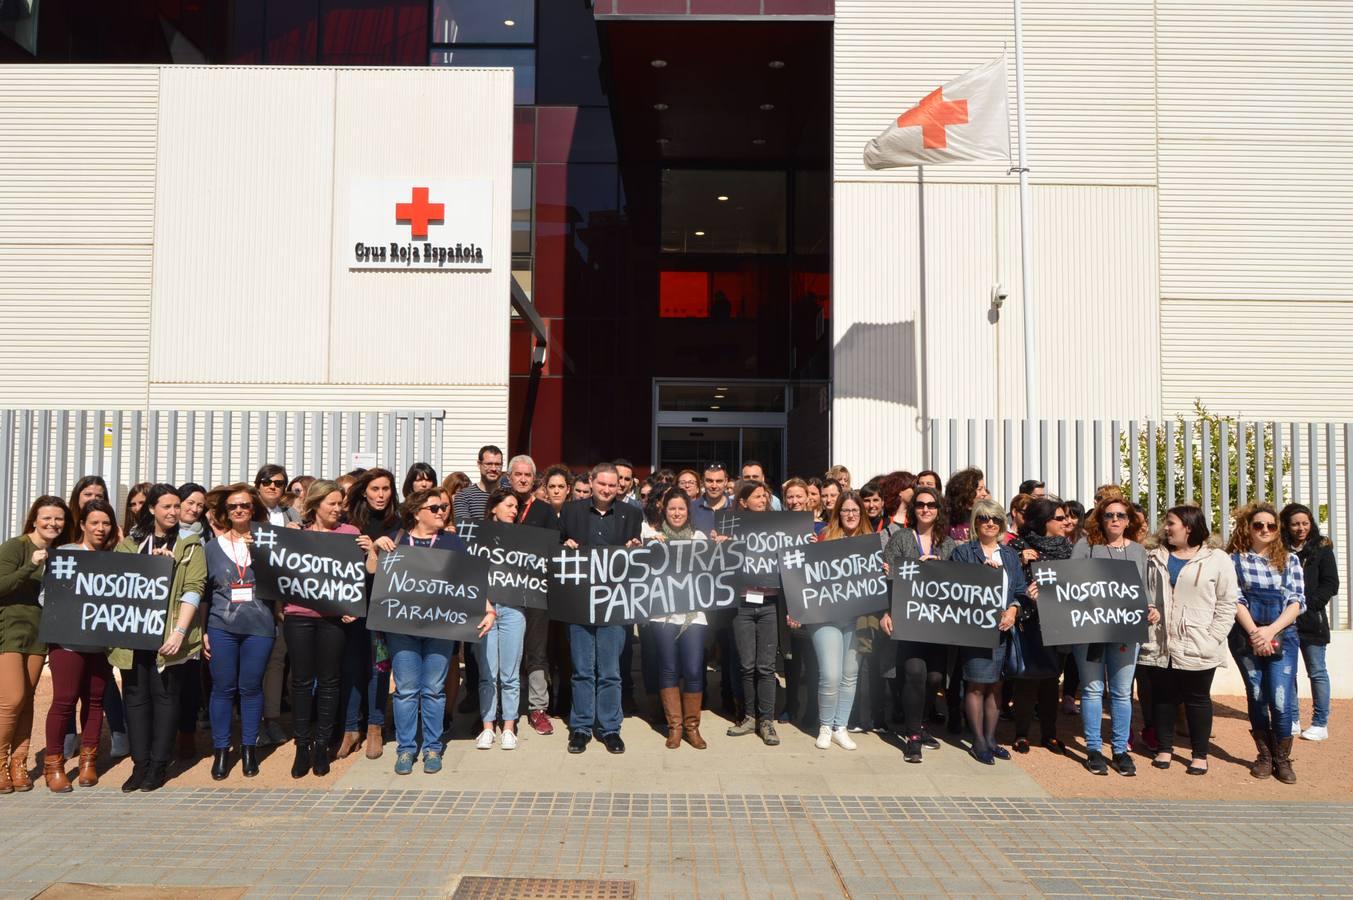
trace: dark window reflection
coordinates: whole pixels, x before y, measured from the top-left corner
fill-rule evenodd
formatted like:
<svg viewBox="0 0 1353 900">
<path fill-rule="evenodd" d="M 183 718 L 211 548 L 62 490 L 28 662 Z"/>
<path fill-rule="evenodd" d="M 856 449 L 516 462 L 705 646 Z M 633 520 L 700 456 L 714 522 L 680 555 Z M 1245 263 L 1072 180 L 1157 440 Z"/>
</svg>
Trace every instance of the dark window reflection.
<svg viewBox="0 0 1353 900">
<path fill-rule="evenodd" d="M 434 66 L 457 67 L 511 67 L 514 71 L 514 104 L 519 105 L 529 105 L 535 102 L 535 51 L 530 49 L 504 48 L 457 48 L 432 50 L 429 63 Z"/>
<path fill-rule="evenodd" d="M 435 44 L 531 44 L 535 36 L 535 0 L 434 0 L 431 42 Z"/>
<path fill-rule="evenodd" d="M 511 251 L 514 256 L 529 256 L 532 251 L 532 194 L 533 174 L 531 166 L 517 166 L 513 168 L 512 187 L 512 230 Z"/>
<path fill-rule="evenodd" d="M 662 251 L 673 253 L 781 254 L 786 252 L 786 173 L 770 171 L 693 170 L 668 169 L 662 172 Z"/>
</svg>

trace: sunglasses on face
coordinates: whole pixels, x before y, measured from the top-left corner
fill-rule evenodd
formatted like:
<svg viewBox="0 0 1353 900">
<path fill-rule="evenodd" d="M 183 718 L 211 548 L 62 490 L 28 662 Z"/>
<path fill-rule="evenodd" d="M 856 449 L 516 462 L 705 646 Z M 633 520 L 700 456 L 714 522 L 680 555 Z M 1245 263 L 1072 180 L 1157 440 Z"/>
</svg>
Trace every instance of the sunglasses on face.
<svg viewBox="0 0 1353 900">
<path fill-rule="evenodd" d="M 434 514 L 440 514 L 446 512 L 449 508 L 449 504 L 443 504 L 430 504 L 420 508 L 421 510 L 430 512 Z"/>
<path fill-rule="evenodd" d="M 999 517 L 987 515 L 981 515 L 976 517 L 976 521 L 979 525 L 992 524 L 1004 525 L 1004 520 Z"/>
<path fill-rule="evenodd" d="M 918 510 L 927 509 L 938 509 L 939 507 L 938 503 L 929 501 L 921 501 L 913 504 L 913 508 Z"/>
<path fill-rule="evenodd" d="M 227 504 L 227 511 L 247 510 L 251 510 L 253 505 L 252 503 L 246 502 L 241 503 L 231 503 Z"/>
<path fill-rule="evenodd" d="M 1065 521 L 1068 517 L 1064 515 L 1056 515 L 1052 517 L 1053 521 L 1061 522 Z"/>
<path fill-rule="evenodd" d="M 269 486 L 280 489 L 284 488 L 286 484 L 286 480 L 282 478 L 275 478 L 277 479 L 263 480 L 256 483 L 256 487 L 261 488 L 267 486 Z"/>
<path fill-rule="evenodd" d="M 1251 527 L 1252 531 L 1259 532 L 1275 532 L 1279 529 L 1277 523 L 1256 522 L 1252 522 Z"/>
<path fill-rule="evenodd" d="M 1129 518 L 1129 514 L 1125 512 L 1116 512 L 1113 511 L 1104 513 L 1104 520 L 1125 520 Z"/>
</svg>

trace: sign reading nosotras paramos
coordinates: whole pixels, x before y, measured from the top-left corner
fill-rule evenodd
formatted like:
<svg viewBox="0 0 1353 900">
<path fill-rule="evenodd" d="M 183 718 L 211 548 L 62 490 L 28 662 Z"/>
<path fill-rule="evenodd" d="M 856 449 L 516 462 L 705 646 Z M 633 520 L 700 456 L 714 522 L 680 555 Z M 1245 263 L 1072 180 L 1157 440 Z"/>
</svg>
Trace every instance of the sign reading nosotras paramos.
<svg viewBox="0 0 1353 900">
<path fill-rule="evenodd" d="M 1128 560 L 1084 559 L 1033 563 L 1031 582 L 1038 585 L 1037 607 L 1044 645 L 1055 646 L 1095 643 L 1131 644 L 1145 642 L 1147 635 L 1147 597 L 1136 564 Z"/>
<path fill-rule="evenodd" d="M 302 606 L 324 615 L 348 615 L 360 618 L 366 615 L 366 558 L 353 535 L 318 532 L 255 524 L 253 528 L 252 558 L 259 598 Z"/>
<path fill-rule="evenodd" d="M 459 551 L 401 546 L 392 551 L 380 554 L 367 619 L 369 630 L 459 641 L 478 642 L 478 625 L 485 615 L 488 578 L 491 566 L 487 561 Z"/>
<path fill-rule="evenodd" d="M 126 553 L 56 549 L 50 552 L 44 573 L 43 586 L 44 605 L 39 634 L 41 641 L 70 647 L 115 648 L 155 651 L 164 643 L 173 562 L 168 557 Z"/>
<path fill-rule="evenodd" d="M 1006 605 L 1007 588 L 1003 570 L 985 565 L 933 560 L 923 562 L 901 561 L 893 574 L 891 611 L 894 639 L 958 646 L 993 648 L 1000 642 L 999 622 Z"/>
<path fill-rule="evenodd" d="M 856 617 L 885 611 L 889 606 L 888 583 L 883 572 L 881 542 L 876 534 L 822 542 L 780 551 L 780 570 L 788 615 L 803 624 L 813 624 L 853 622 Z"/>
<path fill-rule="evenodd" d="M 494 602 L 516 607 L 548 609 L 549 562 L 560 548 L 559 531 L 521 524 L 508 524 L 492 521 L 464 521 L 457 524 L 457 533 L 465 543 L 470 554 L 483 559 L 490 564 L 488 579 L 489 598 Z"/>
<path fill-rule="evenodd" d="M 716 523 L 716 530 L 719 535 L 726 535 L 741 543 L 744 557 L 737 583 L 743 589 L 776 590 L 780 588 L 780 550 L 810 545 L 814 540 L 812 513 L 784 511 L 752 512 L 744 510 L 720 510 Z"/>
<path fill-rule="evenodd" d="M 492 269 L 493 183 L 487 179 L 355 178 L 350 187 L 348 268 L 371 270 L 416 270 L 431 271 L 486 270 Z"/>
</svg>

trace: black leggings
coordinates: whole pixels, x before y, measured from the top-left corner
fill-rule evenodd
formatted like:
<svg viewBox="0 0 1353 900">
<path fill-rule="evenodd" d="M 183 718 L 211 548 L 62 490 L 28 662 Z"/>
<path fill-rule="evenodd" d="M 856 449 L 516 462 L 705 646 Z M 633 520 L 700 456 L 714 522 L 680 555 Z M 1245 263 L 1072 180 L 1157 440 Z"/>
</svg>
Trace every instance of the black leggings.
<svg viewBox="0 0 1353 900">
<path fill-rule="evenodd" d="M 130 751 L 134 764 L 143 767 L 152 763 L 167 766 L 172 760 L 177 731 L 181 693 L 186 677 L 198 677 L 197 671 L 181 664 L 167 667 L 157 672 L 155 651 L 138 650 L 134 652 L 132 668 L 122 671 Z"/>
<path fill-rule="evenodd" d="M 1058 675 L 1032 679 L 1016 679 L 1012 681 L 1014 688 L 1014 717 L 1016 738 L 1028 738 L 1036 704 L 1040 729 L 1040 739 L 1045 742 L 1057 737 L 1057 727 L 1059 683 Z"/>
<path fill-rule="evenodd" d="M 902 680 L 902 716 L 904 736 L 918 736 L 923 729 L 923 719 L 927 702 L 941 687 L 947 659 L 947 646 L 911 641 L 898 641 L 896 649 L 898 670 L 897 677 Z"/>
<path fill-rule="evenodd" d="M 338 714 L 341 672 L 347 635 L 338 619 L 330 617 L 311 617 L 289 614 L 284 620 L 283 631 L 291 661 L 291 691 L 294 732 L 297 742 L 314 740 L 321 746 L 327 746 L 333 734 Z M 312 731 L 312 706 L 318 710 Z"/>
<path fill-rule="evenodd" d="M 1139 666 L 1138 672 L 1149 672 L 1157 738 L 1161 752 L 1170 752 L 1173 748 L 1177 706 L 1181 701 L 1184 705 L 1193 757 L 1199 759 L 1207 759 L 1213 718 L 1211 687 L 1216 669 L 1192 671 L 1169 668 Z"/>
</svg>

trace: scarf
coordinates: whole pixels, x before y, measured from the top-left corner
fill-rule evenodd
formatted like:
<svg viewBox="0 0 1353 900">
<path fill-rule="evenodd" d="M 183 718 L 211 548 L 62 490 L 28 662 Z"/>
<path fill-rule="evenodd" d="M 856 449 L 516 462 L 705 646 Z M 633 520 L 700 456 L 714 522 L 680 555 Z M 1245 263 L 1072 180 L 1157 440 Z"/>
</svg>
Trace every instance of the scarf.
<svg viewBox="0 0 1353 900">
<path fill-rule="evenodd" d="M 1031 534 L 1022 538 L 1023 543 L 1038 552 L 1042 560 L 1065 560 L 1070 559 L 1072 552 L 1072 544 L 1064 537 L 1053 537 Z"/>
<path fill-rule="evenodd" d="M 692 540 L 694 536 L 694 530 L 689 521 L 685 527 L 678 529 L 672 528 L 668 522 L 664 519 L 661 524 L 660 531 L 666 541 L 683 541 Z"/>
</svg>

